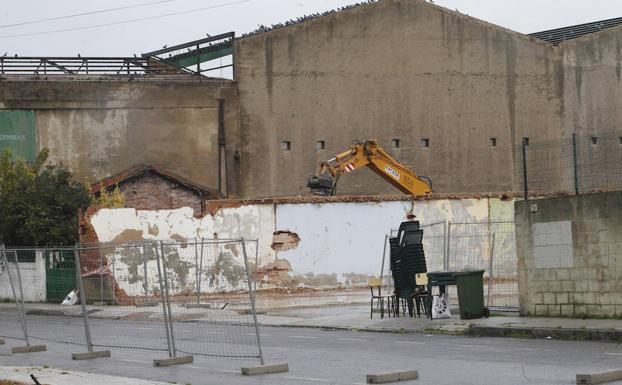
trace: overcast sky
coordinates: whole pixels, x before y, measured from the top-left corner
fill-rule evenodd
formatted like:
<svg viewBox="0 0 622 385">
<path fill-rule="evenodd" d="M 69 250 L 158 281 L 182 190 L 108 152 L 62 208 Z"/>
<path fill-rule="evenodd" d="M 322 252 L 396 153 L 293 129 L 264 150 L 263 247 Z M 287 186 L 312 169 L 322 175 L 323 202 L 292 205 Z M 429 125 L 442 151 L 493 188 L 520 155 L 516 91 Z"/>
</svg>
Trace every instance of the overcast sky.
<svg viewBox="0 0 622 385">
<path fill-rule="evenodd" d="M 165 44 L 172 45 L 204 37 L 205 33 L 214 34 L 231 31 L 239 34 L 253 30 L 260 24 L 268 25 L 312 13 L 323 11 L 358 2 L 351 0 L 108 0 L 104 1 L 84 0 L 0 0 L 0 56 L 6 51 L 9 55 L 32 56 L 74 56 L 79 53 L 83 56 L 129 56 L 161 48 Z M 436 4 L 521 32 L 527 33 L 587 22 L 618 17 L 622 17 L 622 0 L 435 0 Z M 35 20 L 143 4 L 138 7 L 57 20 L 8 26 Z M 121 23 L 116 25 L 61 32 L 49 32 L 57 30 L 96 26 L 111 23 Z M 152 16 L 150 20 L 123 22 Z M 166 17 L 158 17 L 170 13 L 184 13 Z M 31 36 L 15 36 L 13 35 L 36 34 Z"/>
</svg>

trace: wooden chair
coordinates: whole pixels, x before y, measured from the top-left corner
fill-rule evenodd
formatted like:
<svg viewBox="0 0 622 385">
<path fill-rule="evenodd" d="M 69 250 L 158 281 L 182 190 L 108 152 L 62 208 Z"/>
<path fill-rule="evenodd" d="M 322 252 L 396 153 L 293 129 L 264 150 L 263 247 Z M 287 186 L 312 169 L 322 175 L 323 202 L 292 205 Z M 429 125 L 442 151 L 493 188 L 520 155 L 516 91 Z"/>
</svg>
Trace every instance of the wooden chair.
<svg viewBox="0 0 622 385">
<path fill-rule="evenodd" d="M 392 309 L 394 308 L 394 295 L 382 295 L 382 280 L 377 278 L 372 278 L 368 282 L 370 289 L 371 294 L 370 307 L 370 318 L 373 318 L 374 306 L 374 301 L 376 301 L 376 306 L 380 308 L 381 318 L 384 318 L 384 306 L 386 301 L 387 305 L 388 315 L 391 316 Z"/>
</svg>

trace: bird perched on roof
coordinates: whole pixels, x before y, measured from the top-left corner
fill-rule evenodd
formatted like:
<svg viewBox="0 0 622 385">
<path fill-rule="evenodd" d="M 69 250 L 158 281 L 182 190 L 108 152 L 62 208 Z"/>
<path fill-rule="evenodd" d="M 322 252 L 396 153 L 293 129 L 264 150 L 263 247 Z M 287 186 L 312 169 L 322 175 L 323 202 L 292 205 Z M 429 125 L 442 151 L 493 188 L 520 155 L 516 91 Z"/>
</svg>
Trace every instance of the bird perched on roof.
<svg viewBox="0 0 622 385">
<path fill-rule="evenodd" d="M 166 44 L 162 47 L 163 49 L 167 48 L 167 44 Z"/>
<path fill-rule="evenodd" d="M 77 56 L 80 57 L 81 57 L 80 53 L 78 53 Z"/>
<path fill-rule="evenodd" d="M 206 33 L 207 38 L 208 37 L 213 37 L 208 33 Z"/>
<path fill-rule="evenodd" d="M 5 52 L 2 57 L 7 57 L 8 52 Z"/>
</svg>

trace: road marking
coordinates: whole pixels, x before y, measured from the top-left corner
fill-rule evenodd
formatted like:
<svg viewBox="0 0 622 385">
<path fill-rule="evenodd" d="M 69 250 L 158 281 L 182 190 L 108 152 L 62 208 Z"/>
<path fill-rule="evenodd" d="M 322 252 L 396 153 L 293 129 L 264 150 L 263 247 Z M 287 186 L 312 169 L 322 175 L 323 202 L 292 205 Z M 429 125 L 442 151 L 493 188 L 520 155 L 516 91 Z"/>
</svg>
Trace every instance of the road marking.
<svg viewBox="0 0 622 385">
<path fill-rule="evenodd" d="M 469 348 L 488 348 L 488 346 L 476 345 L 457 345 L 458 347 Z"/>
<path fill-rule="evenodd" d="M 425 343 L 424 342 L 408 341 L 395 341 L 396 344 L 406 344 L 421 345 L 425 345 Z"/>
<path fill-rule="evenodd" d="M 344 341 L 368 341 L 367 339 L 353 338 L 339 338 L 339 340 Z"/>
<path fill-rule="evenodd" d="M 318 337 L 306 336 L 302 336 L 295 335 L 291 336 L 288 337 L 292 338 L 307 339 L 315 339 Z"/>
</svg>

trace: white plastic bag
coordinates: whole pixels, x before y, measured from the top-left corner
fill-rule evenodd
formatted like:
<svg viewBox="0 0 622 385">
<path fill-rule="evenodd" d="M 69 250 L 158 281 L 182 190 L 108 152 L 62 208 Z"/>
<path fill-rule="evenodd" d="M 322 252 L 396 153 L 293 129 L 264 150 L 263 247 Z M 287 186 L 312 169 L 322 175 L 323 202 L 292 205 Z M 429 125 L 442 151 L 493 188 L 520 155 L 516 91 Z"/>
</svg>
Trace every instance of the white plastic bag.
<svg viewBox="0 0 622 385">
<path fill-rule="evenodd" d="M 65 305 L 69 306 L 77 304 L 79 299 L 79 295 L 77 290 L 72 290 L 66 297 L 61 304 L 61 305 Z"/>
<path fill-rule="evenodd" d="M 432 306 L 432 318 L 435 319 L 447 318 L 451 318 L 450 305 L 449 297 L 447 293 L 444 293 L 438 296 L 434 296 Z"/>
</svg>

